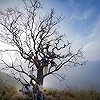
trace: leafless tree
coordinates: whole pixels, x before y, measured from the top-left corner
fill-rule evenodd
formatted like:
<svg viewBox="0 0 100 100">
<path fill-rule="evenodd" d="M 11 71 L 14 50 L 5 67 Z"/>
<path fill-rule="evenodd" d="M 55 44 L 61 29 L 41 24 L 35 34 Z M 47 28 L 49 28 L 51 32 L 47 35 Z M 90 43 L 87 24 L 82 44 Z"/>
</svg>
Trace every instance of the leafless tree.
<svg viewBox="0 0 100 100">
<path fill-rule="evenodd" d="M 57 17 L 55 15 L 55 10 L 51 9 L 49 13 L 43 16 L 43 14 L 40 15 L 41 10 L 42 6 L 39 0 L 24 0 L 25 7 L 24 11 L 17 8 L 9 8 L 3 11 L 1 9 L 0 14 L 0 41 L 12 46 L 13 48 L 14 49 L 10 48 L 0 51 L 3 57 L 4 53 L 8 54 L 11 60 L 11 62 L 6 62 L 2 57 L 1 61 L 6 65 L 3 69 L 6 70 L 10 70 L 12 75 L 14 76 L 16 80 L 20 81 L 23 85 L 25 81 L 33 86 L 34 86 L 34 82 L 39 83 L 37 84 L 43 85 L 43 81 L 45 77 L 51 74 L 58 78 L 58 79 L 63 77 L 57 73 L 63 66 L 67 69 L 78 66 L 79 65 L 83 65 L 84 63 L 82 50 L 80 49 L 75 52 L 75 51 L 71 49 L 71 44 L 68 40 L 64 42 L 63 39 L 63 35 L 59 33 L 59 29 L 58 25 L 63 19 L 61 16 Z M 28 74 L 29 69 L 33 69 L 33 75 Z M 13 58 L 11 52 L 15 52 L 16 54 Z"/>
</svg>

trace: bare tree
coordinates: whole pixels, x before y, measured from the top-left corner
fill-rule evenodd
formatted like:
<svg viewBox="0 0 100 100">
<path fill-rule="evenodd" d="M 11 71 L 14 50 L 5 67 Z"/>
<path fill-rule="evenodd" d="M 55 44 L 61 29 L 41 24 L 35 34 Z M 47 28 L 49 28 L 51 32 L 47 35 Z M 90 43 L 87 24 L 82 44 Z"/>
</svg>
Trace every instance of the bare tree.
<svg viewBox="0 0 100 100">
<path fill-rule="evenodd" d="M 15 49 L 9 48 L 11 49 L 1 50 L 1 53 L 4 54 L 4 53 L 9 54 L 9 57 L 11 58 L 11 62 L 7 62 L 3 59 L 0 60 L 6 65 L 3 69 L 6 70 L 11 70 L 11 74 L 19 81 L 23 84 L 26 82 L 34 86 L 34 82 L 39 83 L 37 84 L 43 85 L 43 81 L 45 77 L 51 74 L 58 78 L 62 78 L 62 76 L 56 73 L 63 67 L 67 67 L 65 68 L 68 69 L 72 67 L 77 67 L 75 66 L 84 64 L 84 60 L 82 62 L 83 56 L 81 49 L 77 50 L 77 52 L 74 52 L 71 48 L 71 44 L 68 40 L 64 42 L 63 39 L 63 35 L 59 33 L 58 24 L 63 20 L 61 16 L 57 17 L 56 18 L 54 9 L 51 9 L 49 13 L 43 16 L 43 13 L 41 17 L 39 14 L 42 7 L 42 6 L 39 0 L 24 0 L 25 7 L 24 11 L 17 8 L 13 9 L 14 8 L 9 8 L 4 11 L 0 11 L 0 41 L 4 42 L 9 45 L 10 45 Z M 15 52 L 17 56 L 13 57 L 10 54 L 11 52 Z M 33 73 L 31 76 L 28 72 L 30 68 L 31 70 L 32 68 Z"/>
</svg>

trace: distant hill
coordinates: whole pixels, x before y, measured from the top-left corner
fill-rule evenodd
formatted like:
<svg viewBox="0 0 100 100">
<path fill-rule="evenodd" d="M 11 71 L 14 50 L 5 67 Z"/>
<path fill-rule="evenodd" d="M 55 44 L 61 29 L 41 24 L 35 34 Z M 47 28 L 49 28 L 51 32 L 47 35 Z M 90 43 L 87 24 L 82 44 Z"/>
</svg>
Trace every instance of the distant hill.
<svg viewBox="0 0 100 100">
<path fill-rule="evenodd" d="M 10 75 L 6 73 L 0 72 L 0 88 L 1 90 L 3 86 L 3 89 L 5 87 L 7 87 L 11 86 L 16 87 L 16 88 L 21 86 L 21 84 L 11 76 Z"/>
</svg>

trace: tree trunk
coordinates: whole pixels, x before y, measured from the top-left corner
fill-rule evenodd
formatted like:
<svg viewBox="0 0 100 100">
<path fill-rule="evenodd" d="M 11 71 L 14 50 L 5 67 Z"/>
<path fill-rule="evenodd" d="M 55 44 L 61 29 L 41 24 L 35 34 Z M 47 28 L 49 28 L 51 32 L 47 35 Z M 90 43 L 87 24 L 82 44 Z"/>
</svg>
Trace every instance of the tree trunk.
<svg viewBox="0 0 100 100">
<path fill-rule="evenodd" d="M 38 84 L 43 86 L 43 68 L 39 68 L 37 71 L 37 76 Z"/>
</svg>

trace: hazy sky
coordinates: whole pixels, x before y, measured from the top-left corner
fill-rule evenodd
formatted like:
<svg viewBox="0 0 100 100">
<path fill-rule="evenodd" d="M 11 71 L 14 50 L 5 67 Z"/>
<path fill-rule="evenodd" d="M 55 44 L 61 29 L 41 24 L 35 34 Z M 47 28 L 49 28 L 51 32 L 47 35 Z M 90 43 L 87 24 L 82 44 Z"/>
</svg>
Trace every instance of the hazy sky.
<svg viewBox="0 0 100 100">
<path fill-rule="evenodd" d="M 61 32 L 65 34 L 67 39 L 68 39 L 74 44 L 72 44 L 74 48 L 83 48 L 85 55 L 89 62 L 85 68 L 77 68 L 73 70 L 68 71 L 67 73 L 65 72 L 69 81 L 70 81 L 69 83 L 73 82 L 77 84 L 78 83 L 79 85 L 83 83 L 84 84 L 90 83 L 91 86 L 97 86 L 100 88 L 97 84 L 100 84 L 100 79 L 97 77 L 100 76 L 99 72 L 100 68 L 100 32 L 100 0 L 42 0 L 40 1 L 44 4 L 43 9 L 47 8 L 45 9 L 49 10 L 50 8 L 54 8 L 56 11 L 57 15 L 61 15 L 64 16 L 64 19 L 60 25 L 61 25 Z M 21 0 L 0 0 L 0 9 L 4 9 L 4 8 L 17 6 L 21 8 L 22 6 L 23 5 Z M 47 85 L 49 82 L 44 83 Z M 75 80 L 77 79 L 77 76 L 79 80 Z M 48 81 L 52 81 L 54 80 L 50 80 Z"/>
</svg>

